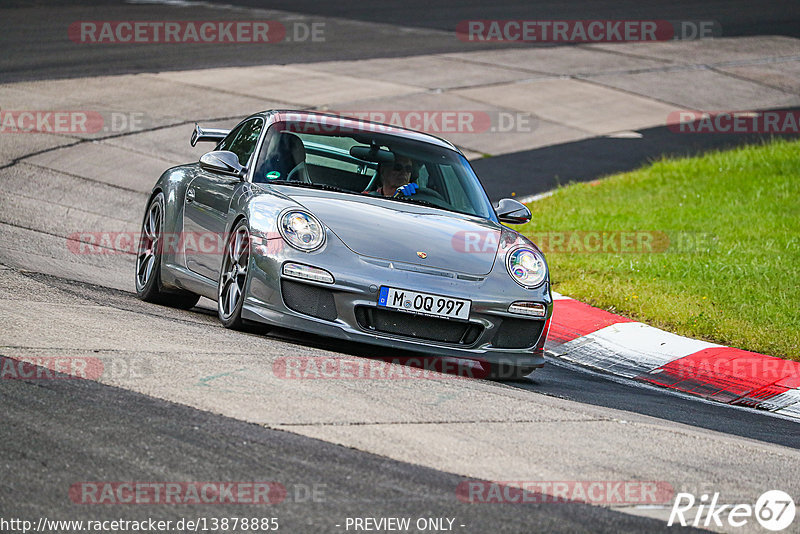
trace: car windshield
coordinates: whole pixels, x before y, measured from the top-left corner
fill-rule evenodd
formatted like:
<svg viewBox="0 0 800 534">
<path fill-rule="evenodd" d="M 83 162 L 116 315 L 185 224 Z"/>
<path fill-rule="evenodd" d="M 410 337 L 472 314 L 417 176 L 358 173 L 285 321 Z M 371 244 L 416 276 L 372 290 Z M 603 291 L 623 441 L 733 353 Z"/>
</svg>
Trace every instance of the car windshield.
<svg viewBox="0 0 800 534">
<path fill-rule="evenodd" d="M 321 128 L 310 123 L 286 121 L 273 124 L 269 129 L 254 168 L 253 182 L 313 187 L 374 196 L 404 202 L 412 202 L 493 220 L 494 214 L 491 204 L 467 160 L 458 152 L 416 139 L 411 139 L 386 131 L 379 131 L 374 124 L 367 128 Z"/>
</svg>

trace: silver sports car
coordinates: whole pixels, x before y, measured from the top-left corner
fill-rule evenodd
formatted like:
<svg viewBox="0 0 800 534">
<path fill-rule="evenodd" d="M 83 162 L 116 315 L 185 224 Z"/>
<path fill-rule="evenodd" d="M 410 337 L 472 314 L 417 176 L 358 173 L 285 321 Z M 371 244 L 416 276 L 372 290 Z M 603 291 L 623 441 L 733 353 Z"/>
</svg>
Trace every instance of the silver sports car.
<svg viewBox="0 0 800 534">
<path fill-rule="evenodd" d="M 517 200 L 503 199 L 494 208 L 464 155 L 454 145 L 437 137 L 397 127 L 320 113 L 289 111 L 266 111 L 249 116 L 230 131 L 195 127 L 190 143 L 215 142 L 215 149 L 203 155 L 198 162 L 170 168 L 156 182 L 146 208 L 136 264 L 135 286 L 140 299 L 185 308 L 194 306 L 201 295 L 216 300 L 219 318 L 225 327 L 240 328 L 252 322 L 381 346 L 384 351 L 411 350 L 434 358 L 476 361 L 493 378 L 519 378 L 544 365 L 543 349 L 553 308 L 547 264 L 536 244 L 500 223 L 528 222 L 531 212 Z"/>
</svg>

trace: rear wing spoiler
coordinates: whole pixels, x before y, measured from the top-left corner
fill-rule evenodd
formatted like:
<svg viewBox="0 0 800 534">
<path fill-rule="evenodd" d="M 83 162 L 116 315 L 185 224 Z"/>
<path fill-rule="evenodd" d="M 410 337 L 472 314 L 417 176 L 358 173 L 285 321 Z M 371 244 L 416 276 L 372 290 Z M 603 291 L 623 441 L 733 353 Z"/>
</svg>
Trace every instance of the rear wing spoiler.
<svg viewBox="0 0 800 534">
<path fill-rule="evenodd" d="M 202 128 L 197 124 L 195 124 L 195 128 L 191 136 L 191 146 L 194 147 L 199 142 L 219 142 L 227 136 L 230 131 L 231 130 L 206 128 Z"/>
</svg>

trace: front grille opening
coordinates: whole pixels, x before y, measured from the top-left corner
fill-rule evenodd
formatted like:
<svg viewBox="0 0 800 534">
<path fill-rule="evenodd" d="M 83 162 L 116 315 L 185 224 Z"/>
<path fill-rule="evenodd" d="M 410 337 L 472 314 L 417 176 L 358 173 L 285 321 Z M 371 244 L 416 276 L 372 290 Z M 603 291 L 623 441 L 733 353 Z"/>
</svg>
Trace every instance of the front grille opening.
<svg viewBox="0 0 800 534">
<path fill-rule="evenodd" d="M 512 318 L 504 318 L 493 341 L 493 345 L 498 348 L 521 349 L 535 346 L 541 336 L 545 321 L 541 320 L 522 319 Z"/>
<path fill-rule="evenodd" d="M 333 292 L 328 289 L 308 284 L 282 279 L 281 282 L 281 291 L 284 303 L 290 309 L 299 313 L 310 316 L 329 321 L 334 321 L 338 316 L 334 300 Z"/>
<path fill-rule="evenodd" d="M 387 310 L 365 306 L 358 306 L 355 310 L 356 319 L 360 327 L 364 329 L 418 339 L 464 345 L 470 345 L 476 342 L 483 330 L 483 326 L 475 324 Z"/>
</svg>

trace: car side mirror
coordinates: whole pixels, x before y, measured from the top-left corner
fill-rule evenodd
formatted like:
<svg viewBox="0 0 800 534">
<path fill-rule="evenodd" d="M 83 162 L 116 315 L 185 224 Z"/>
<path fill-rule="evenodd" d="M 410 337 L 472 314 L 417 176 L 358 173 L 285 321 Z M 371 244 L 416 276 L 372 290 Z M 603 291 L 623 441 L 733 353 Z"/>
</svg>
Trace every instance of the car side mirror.
<svg viewBox="0 0 800 534">
<path fill-rule="evenodd" d="M 532 216 L 530 210 L 523 204 L 515 200 L 509 198 L 505 198 L 500 200 L 495 209 L 500 222 L 514 224 L 520 224 L 529 222 Z"/>
<path fill-rule="evenodd" d="M 229 151 L 212 151 L 201 156 L 199 163 L 201 168 L 213 172 L 231 175 L 243 179 L 247 170 L 240 162 L 236 154 Z"/>
</svg>

